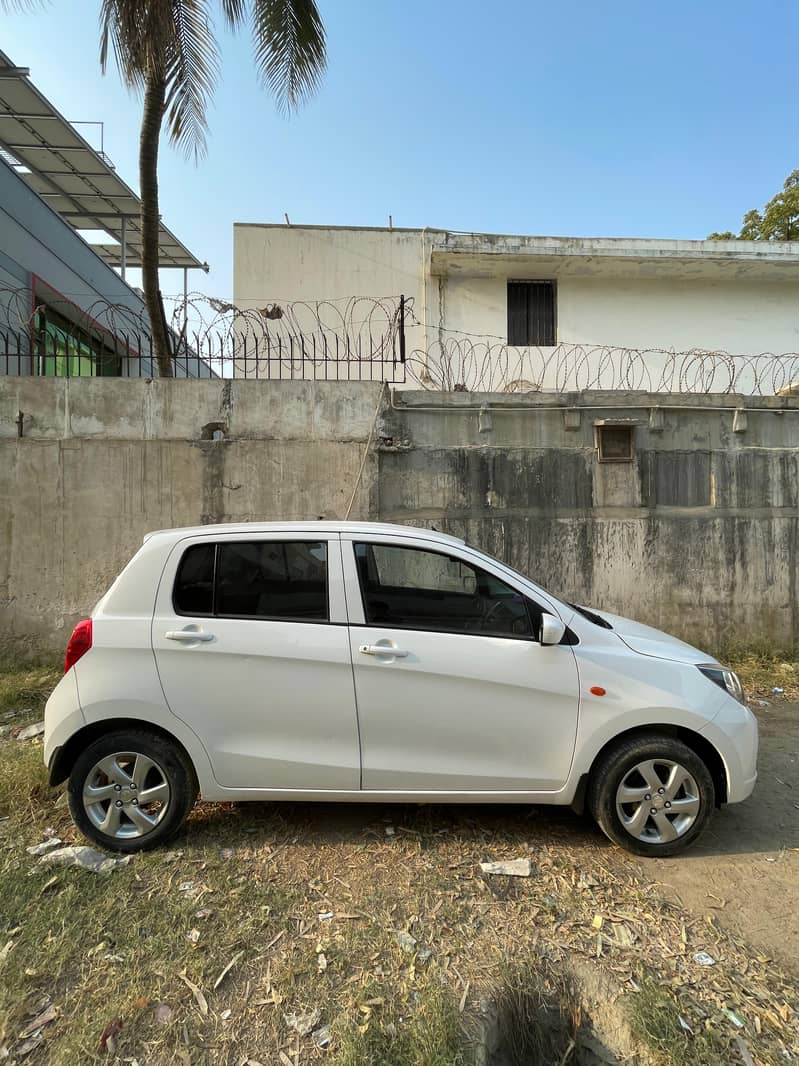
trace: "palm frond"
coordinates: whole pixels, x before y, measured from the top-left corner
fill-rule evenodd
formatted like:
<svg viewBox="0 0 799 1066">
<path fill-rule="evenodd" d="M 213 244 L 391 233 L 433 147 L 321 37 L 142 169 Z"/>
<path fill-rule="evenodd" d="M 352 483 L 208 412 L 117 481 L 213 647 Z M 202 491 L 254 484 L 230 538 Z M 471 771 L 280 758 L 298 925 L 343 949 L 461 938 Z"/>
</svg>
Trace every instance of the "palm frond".
<svg viewBox="0 0 799 1066">
<path fill-rule="evenodd" d="M 280 109 L 285 112 L 293 111 L 317 88 L 326 64 L 326 43 L 324 27 L 314 0 L 253 0 L 253 22 L 256 66 L 264 82 L 272 92 Z"/>
<path fill-rule="evenodd" d="M 210 19 L 208 0 L 172 0 L 173 36 L 169 47 L 167 67 L 167 122 L 171 141 L 187 155 L 194 155 L 195 160 L 206 153 L 207 111 L 208 102 L 219 72 L 219 55 Z"/>
<path fill-rule="evenodd" d="M 247 0 L 221 0 L 222 11 L 226 21 L 233 29 L 243 21 L 247 11 Z"/>
<path fill-rule="evenodd" d="M 0 10 L 12 12 L 24 12 L 45 6 L 50 0 L 0 0 Z"/>
<path fill-rule="evenodd" d="M 100 57 L 103 74 L 107 68 L 109 51 L 113 50 L 116 62 L 124 82 L 130 87 L 141 89 L 148 71 L 165 69 L 169 45 L 174 33 L 170 3 L 153 0 L 102 0 L 100 15 L 101 40 Z"/>
</svg>

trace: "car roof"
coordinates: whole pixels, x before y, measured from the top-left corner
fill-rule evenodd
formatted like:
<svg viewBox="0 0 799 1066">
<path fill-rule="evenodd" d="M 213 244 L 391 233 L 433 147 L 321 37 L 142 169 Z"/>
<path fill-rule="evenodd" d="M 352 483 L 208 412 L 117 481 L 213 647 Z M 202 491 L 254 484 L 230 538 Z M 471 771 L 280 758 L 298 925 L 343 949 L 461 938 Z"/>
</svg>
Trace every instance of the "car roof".
<svg viewBox="0 0 799 1066">
<path fill-rule="evenodd" d="M 420 536 L 445 543 L 465 544 L 463 539 L 428 528 L 397 524 L 320 519 L 315 521 L 254 521 L 179 527 L 148 532 L 144 537 L 145 542 L 155 538 L 181 539 L 193 536 L 250 533 L 332 533 L 383 534 L 403 536 Z"/>
</svg>

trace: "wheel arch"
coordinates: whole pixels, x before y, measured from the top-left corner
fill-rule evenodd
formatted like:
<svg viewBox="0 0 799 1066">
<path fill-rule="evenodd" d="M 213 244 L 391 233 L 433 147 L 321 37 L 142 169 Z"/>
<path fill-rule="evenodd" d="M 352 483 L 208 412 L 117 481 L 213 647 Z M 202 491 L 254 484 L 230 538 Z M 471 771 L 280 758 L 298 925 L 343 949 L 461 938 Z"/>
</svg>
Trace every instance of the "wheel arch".
<svg viewBox="0 0 799 1066">
<path fill-rule="evenodd" d="M 121 717 L 101 720 L 87 724 L 70 736 L 64 745 L 56 750 L 49 766 L 49 782 L 51 786 L 59 785 L 68 778 L 77 759 L 83 750 L 94 741 L 107 734 L 127 729 L 151 733 L 174 744 L 184 755 L 193 775 L 195 787 L 199 790 L 199 780 L 194 760 L 191 754 L 176 735 L 163 727 L 148 721 L 132 718 Z"/>
<path fill-rule="evenodd" d="M 632 739 L 638 736 L 649 736 L 656 734 L 681 740 L 705 763 L 713 781 L 715 794 L 716 806 L 720 807 L 727 802 L 728 790 L 728 782 L 726 766 L 720 753 L 713 743 L 699 733 L 687 727 L 671 724 L 656 724 L 637 725 L 620 733 L 607 741 L 594 756 L 589 769 L 580 779 L 573 805 L 581 814 L 584 807 L 588 785 L 598 766 L 608 752 L 620 742 Z"/>
</svg>

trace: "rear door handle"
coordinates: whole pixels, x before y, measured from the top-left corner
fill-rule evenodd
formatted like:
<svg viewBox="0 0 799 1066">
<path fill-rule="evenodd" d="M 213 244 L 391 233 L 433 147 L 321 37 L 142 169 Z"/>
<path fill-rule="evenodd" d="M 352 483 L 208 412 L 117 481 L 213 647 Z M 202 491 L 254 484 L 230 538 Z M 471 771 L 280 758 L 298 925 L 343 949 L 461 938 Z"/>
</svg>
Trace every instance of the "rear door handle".
<svg viewBox="0 0 799 1066">
<path fill-rule="evenodd" d="M 388 656 L 398 658 L 404 658 L 409 656 L 408 651 L 388 645 L 380 644 L 374 645 L 364 644 L 359 647 L 359 652 L 363 654 L 375 656 Z"/>
<path fill-rule="evenodd" d="M 214 640 L 214 635 L 209 633 L 189 630 L 181 630 L 177 631 L 168 631 L 164 634 L 166 639 L 182 642 L 209 642 Z"/>
</svg>

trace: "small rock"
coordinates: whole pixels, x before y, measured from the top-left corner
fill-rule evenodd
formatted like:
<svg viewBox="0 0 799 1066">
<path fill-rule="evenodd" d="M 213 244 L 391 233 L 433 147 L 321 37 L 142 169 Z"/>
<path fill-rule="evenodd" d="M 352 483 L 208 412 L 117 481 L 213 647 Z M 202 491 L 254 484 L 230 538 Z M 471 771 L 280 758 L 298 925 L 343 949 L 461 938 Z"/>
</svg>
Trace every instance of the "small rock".
<svg viewBox="0 0 799 1066">
<path fill-rule="evenodd" d="M 530 877 L 532 870 L 530 859 L 516 859 L 502 862 L 484 862 L 480 864 L 481 870 L 485 873 L 496 875 Z"/>
<path fill-rule="evenodd" d="M 56 837 L 52 837 L 39 844 L 26 848 L 27 853 L 33 856 L 39 856 L 44 854 L 52 848 L 57 846 L 62 843 L 61 838 Z"/>
<path fill-rule="evenodd" d="M 17 737 L 20 740 L 27 740 L 35 738 L 42 735 L 44 733 L 45 725 L 43 721 L 29 725 L 20 731 Z"/>
<path fill-rule="evenodd" d="M 410 952 L 415 951 L 417 944 L 417 940 L 408 932 L 404 930 L 397 930 L 395 933 L 395 939 L 403 951 Z"/>
<path fill-rule="evenodd" d="M 196 928 L 192 928 L 187 934 L 187 938 L 190 942 L 195 944 L 199 942 L 200 936 L 200 931 Z"/>
<path fill-rule="evenodd" d="M 391 825 L 387 825 L 385 828 L 385 835 L 390 837 L 396 835 L 396 829 Z"/>
<path fill-rule="evenodd" d="M 316 1028 L 321 1018 L 321 1012 L 318 1007 L 311 1011 L 303 1013 L 290 1013 L 284 1015 L 284 1020 L 289 1027 L 295 1031 L 301 1036 L 306 1036 Z"/>
<path fill-rule="evenodd" d="M 39 864 L 77 865 L 94 873 L 106 873 L 119 866 L 127 865 L 130 861 L 131 856 L 112 857 L 87 846 L 71 846 L 50 851 L 39 858 Z"/>
<path fill-rule="evenodd" d="M 773 695 L 783 695 L 784 693 L 784 689 L 780 687 L 773 687 L 771 691 Z"/>
</svg>

